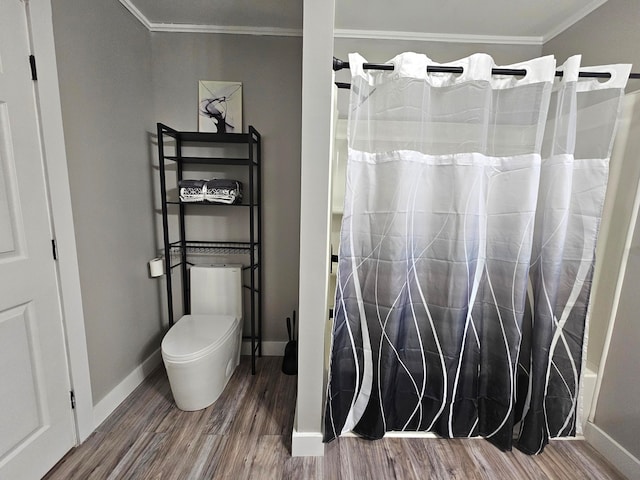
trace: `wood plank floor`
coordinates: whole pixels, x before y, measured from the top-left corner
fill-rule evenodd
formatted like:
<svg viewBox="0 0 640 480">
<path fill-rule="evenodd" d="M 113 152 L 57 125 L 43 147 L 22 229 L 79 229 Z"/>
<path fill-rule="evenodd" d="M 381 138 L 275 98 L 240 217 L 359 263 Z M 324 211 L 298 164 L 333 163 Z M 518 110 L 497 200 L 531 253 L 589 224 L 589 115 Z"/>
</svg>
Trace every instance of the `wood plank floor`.
<svg viewBox="0 0 640 480">
<path fill-rule="evenodd" d="M 212 407 L 196 412 L 182 412 L 174 405 L 164 368 L 155 372 L 79 447 L 68 453 L 46 476 L 46 480 L 71 479 L 266 479 L 489 479 L 493 480 L 548 479 L 624 479 L 602 457 L 583 441 L 553 441 L 540 456 L 528 456 L 516 451 L 503 453 L 484 440 L 412 439 L 390 438 L 373 442 L 355 438 L 343 438 L 326 445 L 324 457 L 293 458 L 289 455 L 295 403 L 296 377 L 281 374 L 281 357 L 265 357 L 258 360 L 258 375 L 251 377 L 249 357 L 244 358 L 221 397 Z"/>
</svg>

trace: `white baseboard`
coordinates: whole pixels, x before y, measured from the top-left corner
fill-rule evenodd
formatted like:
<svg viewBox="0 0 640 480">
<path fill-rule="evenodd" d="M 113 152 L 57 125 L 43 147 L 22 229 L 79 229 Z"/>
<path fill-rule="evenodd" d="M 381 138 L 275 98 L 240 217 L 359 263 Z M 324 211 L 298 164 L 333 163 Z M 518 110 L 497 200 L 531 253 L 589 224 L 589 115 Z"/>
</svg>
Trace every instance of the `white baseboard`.
<svg viewBox="0 0 640 480">
<path fill-rule="evenodd" d="M 94 423 L 96 428 L 138 387 L 143 380 L 161 364 L 161 350 L 157 349 L 102 399 L 93 408 Z"/>
<path fill-rule="evenodd" d="M 324 446 L 322 434 L 319 432 L 298 432 L 295 428 L 292 433 L 292 448 L 291 453 L 293 457 L 314 456 L 324 456 Z"/>
<path fill-rule="evenodd" d="M 585 438 L 590 445 L 602 455 L 619 471 L 630 480 L 640 480 L 640 459 L 636 458 L 632 454 L 600 428 L 591 422 L 587 422 L 585 429 Z"/>
<path fill-rule="evenodd" d="M 262 341 L 262 356 L 283 356 L 285 347 L 287 342 L 281 341 Z M 250 340 L 243 340 L 242 344 L 241 355 L 251 355 L 251 344 Z"/>
<path fill-rule="evenodd" d="M 584 370 L 581 387 L 582 389 L 582 396 L 581 427 L 577 433 L 583 434 L 590 414 L 590 410 L 594 397 L 597 380 L 597 371 L 587 365 L 587 366 Z"/>
</svg>

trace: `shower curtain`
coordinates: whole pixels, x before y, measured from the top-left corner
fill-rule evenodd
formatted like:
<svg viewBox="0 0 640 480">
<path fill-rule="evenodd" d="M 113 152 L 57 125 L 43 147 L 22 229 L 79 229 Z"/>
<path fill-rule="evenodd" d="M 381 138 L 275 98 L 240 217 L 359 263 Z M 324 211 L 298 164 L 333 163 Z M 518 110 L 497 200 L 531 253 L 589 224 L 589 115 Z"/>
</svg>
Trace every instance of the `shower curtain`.
<svg viewBox="0 0 640 480">
<path fill-rule="evenodd" d="M 491 75 L 494 61 L 481 53 L 445 65 L 463 67 L 463 74 L 427 73 L 427 65 L 438 65 L 422 54 L 404 53 L 392 59 L 393 71 L 364 70 L 365 59 L 356 53 L 349 56 L 352 79 L 349 112 L 347 182 L 341 233 L 330 369 L 325 412 L 325 442 L 349 430 L 369 439 L 382 438 L 387 431 L 432 431 L 444 437 L 483 436 L 505 451 L 514 446 L 530 454 L 540 453 L 551 437 L 575 435 L 578 421 L 580 376 L 597 232 L 606 186 L 608 164 L 621 100 L 630 65 L 599 66 L 590 70 L 611 72 L 609 81 L 579 79 L 580 57 L 572 57 L 561 67 L 563 78 L 555 79 L 556 63 L 554 57 L 544 57 L 503 68 L 524 69 L 525 77 Z"/>
</svg>

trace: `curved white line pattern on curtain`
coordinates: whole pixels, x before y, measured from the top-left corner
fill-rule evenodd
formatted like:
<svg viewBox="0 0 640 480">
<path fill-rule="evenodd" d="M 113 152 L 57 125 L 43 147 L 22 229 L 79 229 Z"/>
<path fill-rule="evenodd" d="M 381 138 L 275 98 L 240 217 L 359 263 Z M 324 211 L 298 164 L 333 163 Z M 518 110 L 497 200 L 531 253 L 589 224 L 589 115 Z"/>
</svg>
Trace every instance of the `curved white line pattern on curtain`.
<svg viewBox="0 0 640 480">
<path fill-rule="evenodd" d="M 517 319 L 515 303 L 515 286 L 517 273 L 517 269 L 521 255 L 523 246 L 525 242 L 525 238 L 529 229 L 535 223 L 535 213 L 532 213 L 529 221 L 523 232 L 523 238 L 520 244 L 516 258 L 516 264 L 515 262 L 512 283 L 512 310 L 516 327 L 518 334 L 516 357 L 514 363 L 516 367 L 516 372 L 513 373 L 512 380 L 513 397 L 514 402 L 517 402 L 517 390 L 516 386 L 517 376 L 517 368 L 518 368 L 521 350 L 522 335 L 522 331 L 518 324 L 518 319 Z"/>
<path fill-rule="evenodd" d="M 418 388 L 409 370 L 401 359 L 399 354 L 396 348 L 389 338 L 386 332 L 386 326 L 393 309 L 402 295 L 402 292 L 407 286 L 406 282 L 402 287 L 391 306 L 390 312 L 386 315 L 384 323 L 381 322 L 378 314 L 378 317 L 382 332 L 382 336 L 389 344 L 395 355 L 396 359 L 411 381 L 417 394 L 419 394 Z M 382 417 L 384 422 L 384 408 L 383 410 L 382 399 L 380 403 Z M 381 340 L 379 350 L 379 357 L 381 357 L 383 343 Z M 377 307 L 376 311 L 379 311 L 378 305 Z"/>
<path fill-rule="evenodd" d="M 384 402 L 382 392 L 382 349 L 384 344 L 383 339 L 385 336 L 393 349 L 393 344 L 388 338 L 385 331 L 388 314 L 383 326 L 380 316 L 380 308 L 378 296 L 378 286 L 380 258 L 379 253 L 376 259 L 375 283 L 374 294 L 376 310 L 376 317 L 381 328 L 381 340 L 379 344 L 378 353 L 377 383 L 379 407 L 380 407 L 380 414 L 383 425 L 384 431 L 387 431 L 386 415 L 384 409 Z M 383 243 L 392 227 L 398 213 L 396 210 L 391 219 L 391 221 L 387 220 L 381 236 L 380 240 L 372 250 L 371 255 L 375 252 L 380 252 Z M 394 205 L 399 193 L 398 188 L 394 194 Z M 400 359 L 396 351 L 395 352 L 398 360 Z"/>
<path fill-rule="evenodd" d="M 335 424 L 333 412 L 332 397 L 331 391 L 332 367 L 333 360 L 331 355 L 329 355 L 329 362 L 327 379 L 326 392 L 325 392 L 327 400 L 326 405 L 326 409 L 329 413 L 332 431 L 334 436 L 338 435 Z M 336 278 L 338 279 L 336 287 L 336 298 L 337 296 L 337 292 L 340 291 L 340 302 L 336 306 L 335 304 L 334 319 L 339 315 L 340 307 L 344 306 L 339 272 L 337 269 L 336 274 Z M 331 335 L 329 352 L 333 352 L 336 335 L 335 329 L 336 325 L 334 320 L 332 327 L 332 335 Z"/>
<path fill-rule="evenodd" d="M 572 400 L 573 400 L 574 395 L 564 376 L 561 372 L 556 363 L 552 361 L 552 365 L 555 370 L 560 378 L 561 378 L 564 385 Z"/>
<path fill-rule="evenodd" d="M 529 411 L 531 403 L 532 387 L 533 378 L 532 371 L 533 367 L 532 360 L 532 355 L 529 358 L 529 369 L 530 370 L 526 371 L 523 365 L 522 368 L 525 373 L 527 377 L 527 395 L 526 395 L 522 413 L 521 418 L 524 419 L 527 415 Z M 524 427 L 524 423 L 521 419 L 520 424 L 520 430 L 519 428 L 518 439 L 522 435 L 523 427 Z"/>
<path fill-rule="evenodd" d="M 337 432 L 334 419 L 333 410 L 331 388 L 332 368 L 331 370 L 332 359 L 330 355 L 329 361 L 329 365 L 327 379 L 327 383 L 325 391 L 325 396 L 327 400 L 325 404 L 325 408 L 329 413 L 329 417 L 331 425 L 333 435 L 337 437 Z M 336 336 L 335 329 L 335 322 L 332 326 L 332 333 L 329 352 L 333 352 L 333 348 L 334 340 Z M 336 314 L 334 311 L 334 318 Z M 336 312 L 338 310 L 336 307 Z"/>
<path fill-rule="evenodd" d="M 342 430 L 342 434 L 351 431 L 359 421 L 369 400 L 371 391 L 371 385 L 366 385 L 364 381 L 366 375 L 363 371 L 363 383 L 361 388 L 358 380 L 356 383 L 355 392 L 346 422 Z M 358 278 L 357 287 L 354 280 L 354 289 L 358 298 L 358 305 L 361 322 L 366 321 L 366 315 L 364 311 L 364 305 L 359 284 L 358 270 L 365 262 L 373 257 L 375 252 L 379 250 L 386 236 L 389 231 L 398 212 L 394 211 L 392 219 L 388 222 L 384 232 L 378 243 L 367 256 L 362 259 L 356 266 L 355 264 L 355 255 L 352 256 L 352 269 L 347 278 L 347 284 L 349 279 Z M 398 353 L 386 334 L 385 327 L 388 314 L 383 325 L 380 320 L 378 303 L 376 298 L 376 310 L 382 331 L 382 336 L 386 338 L 404 369 L 411 378 L 409 372 L 404 363 L 400 361 Z M 382 419 L 386 429 L 386 422 L 382 400 L 380 377 L 381 342 L 379 347 L 378 364 L 378 387 Z M 367 364 L 365 341 L 369 346 L 371 369 L 373 367 L 369 335 L 367 330 L 365 339 L 365 330 L 362 331 L 363 341 L 363 355 L 365 363 L 363 369 L 366 370 Z M 348 321 L 346 324 L 352 341 L 352 345 L 354 356 L 354 362 L 356 366 L 356 378 L 359 379 L 359 364 L 357 360 L 357 352 L 353 341 L 353 337 Z M 353 253 L 353 227 L 351 224 L 350 233 L 350 237 Z M 361 397 L 360 392 L 368 386 L 368 394 Z M 353 206 L 355 190 L 352 190 L 352 194 L 351 201 Z M 356 408 L 356 404 L 363 406 L 361 412 Z M 341 294 L 341 298 L 344 306 L 344 295 Z M 353 216 L 350 216 L 350 222 L 353 222 Z M 346 318 L 347 313 L 346 306 L 344 308 Z M 378 276 L 376 271 L 376 286 Z M 358 400 L 362 403 L 357 404 Z"/>
<path fill-rule="evenodd" d="M 377 374 L 378 382 L 378 392 L 381 417 L 385 431 L 387 430 L 386 417 L 383 400 L 381 374 L 382 351 L 383 343 L 382 338 L 385 338 L 394 352 L 396 359 L 409 377 L 414 386 L 418 399 L 419 405 L 422 395 L 419 391 L 416 383 L 405 363 L 401 360 L 398 352 L 386 333 L 386 326 L 390 315 L 395 305 L 402 295 L 402 291 L 406 287 L 410 295 L 409 279 L 407 274 L 405 283 L 393 303 L 389 312 L 385 318 L 384 325 L 381 321 L 380 316 L 380 307 L 378 299 L 378 291 L 379 267 L 380 257 L 378 257 L 376 263 L 375 288 L 376 316 L 381 327 L 381 340 L 378 353 L 378 370 Z M 373 251 L 379 251 L 393 224 L 398 213 L 396 210 L 391 220 L 386 222 L 383 235 Z M 400 195 L 400 189 L 395 189 L 393 205 Z M 423 361 L 423 370 L 426 380 L 426 365 Z"/>
<path fill-rule="evenodd" d="M 443 378 L 443 398 L 439 409 L 434 416 L 430 424 L 426 430 L 428 431 L 432 429 L 434 424 L 438 420 L 446 405 L 447 399 L 447 374 L 442 349 L 438 335 L 436 331 L 432 316 L 417 276 L 417 272 L 414 271 L 414 275 L 420 296 L 428 318 L 430 327 L 432 331 L 434 340 L 438 351 Z"/>
<path fill-rule="evenodd" d="M 509 382 L 510 386 L 509 403 L 508 409 L 500 425 L 491 434 L 485 435 L 489 438 L 493 436 L 500 431 L 510 418 L 516 398 L 515 389 L 516 376 L 513 367 L 509 342 L 506 333 L 504 325 L 487 266 L 485 268 L 487 281 L 497 313 L 505 345 L 509 368 Z M 515 365 L 518 365 L 520 350 L 520 342 L 522 337 L 522 333 L 518 324 L 518 320 L 515 307 L 515 279 L 517 274 L 517 270 L 523 247 L 527 239 L 531 240 L 531 235 L 530 230 L 534 222 L 535 214 L 531 213 L 525 227 L 522 232 L 522 237 L 518 246 L 518 250 L 514 264 L 514 273 L 512 279 L 511 297 L 512 299 L 512 311 L 514 319 L 514 323 L 519 336 L 514 340 L 516 343 L 516 352 Z M 537 160 L 539 166 L 539 156 Z"/>
<path fill-rule="evenodd" d="M 547 307 L 550 314 L 550 318 L 554 321 L 555 330 L 548 356 L 548 363 L 545 386 L 545 399 L 543 405 L 546 431 L 549 438 L 552 438 L 549 425 L 548 414 L 546 406 L 546 398 L 548 391 L 548 387 L 550 379 L 550 370 L 552 365 L 555 366 L 553 359 L 554 352 L 558 337 L 561 337 L 566 348 L 569 356 L 571 359 L 571 353 L 569 350 L 560 325 L 554 312 L 550 299 L 544 274 L 544 269 L 541 269 L 541 281 L 543 293 Z M 570 394 L 572 402 L 576 402 L 574 396 L 570 389 L 566 380 L 557 367 L 555 368 Z M 577 370 L 574 374 L 574 379 L 577 374 Z M 568 317 L 568 313 L 565 321 Z"/>
<path fill-rule="evenodd" d="M 406 282 L 413 323 L 416 331 L 417 339 L 420 350 L 422 365 L 422 383 L 420 391 L 417 394 L 417 399 L 416 406 L 402 428 L 402 432 L 406 430 L 409 424 L 417 412 L 419 412 L 419 416 L 416 429 L 417 431 L 422 423 L 422 399 L 426 390 L 427 370 L 425 354 L 419 327 L 413 304 L 413 298 L 411 292 L 411 287 L 410 274 L 411 270 L 416 268 L 414 236 L 415 230 L 415 207 L 418 190 L 418 186 L 423 172 L 421 171 L 419 175 L 415 175 L 415 179 L 413 188 L 410 215 L 411 225 L 408 238 L 410 245 L 409 251 L 411 252 L 411 266 L 407 265 Z M 410 258 L 407 255 L 407 264 Z"/>
<path fill-rule="evenodd" d="M 574 378 L 574 383 L 576 390 L 578 387 L 578 374 L 576 364 L 563 332 L 564 327 L 586 280 L 593 261 L 593 245 L 590 245 L 584 238 L 583 247 L 583 253 L 576 275 L 577 276 L 559 322 L 555 316 L 556 330 L 552 339 L 546 377 L 544 406 L 545 412 L 547 408 L 546 404 L 549 382 L 551 371 L 551 363 L 559 339 L 561 340 L 569 358 Z M 571 408 L 561 428 L 554 436 L 558 436 L 567 425 L 575 411 L 576 403 L 576 397 L 573 395 Z M 588 230 L 583 227 L 583 231 Z"/>
<path fill-rule="evenodd" d="M 340 297 L 344 312 L 345 318 L 345 323 L 351 339 L 352 346 L 357 379 L 353 397 L 349 411 L 349 421 L 346 421 L 341 433 L 346 433 L 351 431 L 358 422 L 362 415 L 358 416 L 352 413 L 356 401 L 360 386 L 359 379 L 360 366 L 358 362 L 356 347 L 353 341 L 353 334 L 348 321 L 346 305 L 344 303 L 344 291 L 340 287 Z M 359 268 L 367 261 L 373 257 L 375 252 L 379 250 L 391 227 L 398 212 L 393 212 L 393 216 L 385 227 L 383 234 L 377 244 L 371 250 L 367 256 L 363 257 L 361 261 L 353 268 L 354 255 L 352 259 L 352 268 L 345 281 L 346 285 L 356 275 Z M 346 190 L 352 192 L 351 201 L 353 205 L 353 196 L 355 193 L 355 189 L 349 188 Z M 363 159 L 359 158 L 356 162 L 368 163 L 366 158 Z M 341 277 L 339 276 L 338 286 L 341 287 Z M 347 182 L 350 182 L 352 176 L 347 176 Z M 351 158 L 353 153 L 350 148 L 349 153 Z M 350 218 L 351 226 L 353 221 L 353 215 Z M 363 302 L 359 301 L 357 305 L 361 306 Z M 353 232 L 353 227 L 352 225 L 349 232 Z M 386 428 L 386 420 L 382 417 Z M 381 412 L 383 412 L 382 404 L 380 404 L 381 408 Z"/>
<path fill-rule="evenodd" d="M 416 258 L 421 258 L 425 253 L 435 242 L 439 237 L 448 223 L 452 213 L 449 212 L 442 225 L 439 231 L 435 234 L 433 239 L 429 242 L 417 256 L 412 254 L 412 267 L 409 271 L 414 273 L 414 276 L 417 280 Z M 424 346 L 420 337 L 421 356 L 423 361 L 423 389 L 421 392 L 421 400 L 424 395 L 424 389 L 426 389 L 427 370 L 426 359 L 424 353 Z M 413 304 L 411 300 L 411 308 L 413 317 L 415 320 L 417 329 L 417 318 Z M 422 423 L 422 418 L 421 416 L 417 429 Z M 420 408 L 422 411 L 422 405 L 420 402 Z"/>
<path fill-rule="evenodd" d="M 504 426 L 508 419 L 513 407 L 513 394 L 514 386 L 513 381 L 514 375 L 511 358 L 510 347 L 506 334 L 503 321 L 500 312 L 495 294 L 487 266 L 485 264 L 485 269 L 488 287 L 489 287 L 494 304 L 496 307 L 497 316 L 499 321 L 504 343 L 509 371 L 509 384 L 510 388 L 509 399 L 509 404 L 508 411 L 500 425 L 490 434 L 485 435 L 488 439 L 493 436 Z"/>
<path fill-rule="evenodd" d="M 537 298 L 530 276 L 528 283 L 527 292 L 531 313 L 531 332 L 534 328 L 543 329 L 552 327 L 535 322 L 536 318 L 542 319 L 546 318 L 553 319 L 554 313 L 554 307 L 548 291 L 548 282 L 545 276 L 547 262 L 554 264 L 554 255 L 562 255 L 557 249 L 552 252 L 552 258 L 546 261 L 545 253 L 552 242 L 564 244 L 568 222 L 569 208 L 569 194 L 556 199 L 557 192 L 570 192 L 573 184 L 573 176 L 572 172 L 574 159 L 572 154 L 554 154 L 541 161 L 541 171 L 540 188 L 544 190 L 544 198 L 538 198 L 538 208 L 541 212 L 542 218 L 542 224 L 534 226 L 540 236 L 539 244 L 533 249 L 530 268 L 534 270 L 538 280 L 536 288 L 540 290 Z M 533 355 L 529 355 L 529 369 L 527 373 L 527 392 L 522 413 L 522 419 L 527 418 L 531 406 L 534 370 Z M 548 220 L 555 220 L 555 213 L 560 209 L 564 211 L 555 225 L 548 226 Z M 543 410 L 544 427 L 548 438 L 549 432 L 547 411 Z M 522 438 L 525 421 L 521 421 L 518 438 Z M 557 101 L 556 116 L 561 112 L 559 98 Z M 558 134 L 558 122 L 556 121 L 554 135 Z M 557 272 L 553 278 L 557 281 Z M 563 238 L 557 238 L 561 233 Z M 575 87 L 573 91 L 575 101 Z M 553 290 L 557 293 L 557 287 Z"/>
<path fill-rule="evenodd" d="M 438 420 L 446 405 L 447 399 L 447 375 L 443 352 L 430 310 L 423 291 L 416 269 L 414 269 L 414 277 L 422 303 L 426 313 L 440 359 L 440 365 L 442 369 L 443 381 L 443 398 L 439 409 L 432 420 L 431 424 L 427 427 L 427 431 L 431 430 L 436 421 Z"/>
<path fill-rule="evenodd" d="M 357 357 L 357 352 L 354 337 L 350 325 L 347 308 L 344 302 L 344 288 L 339 279 L 338 285 L 341 295 L 340 295 L 342 307 L 344 312 L 345 320 L 344 322 L 346 326 L 353 354 L 354 361 L 355 379 L 354 393 L 351 405 L 350 412 L 353 407 L 353 403 L 355 402 L 356 395 L 360 387 L 360 369 Z M 340 434 L 350 431 L 350 428 L 343 427 Z"/>
<path fill-rule="evenodd" d="M 357 351 L 352 333 L 348 316 L 348 311 L 343 303 L 344 307 L 345 323 L 350 337 L 353 353 L 356 377 L 356 383 L 354 389 L 354 395 L 342 431 L 344 433 L 351 431 L 361 417 L 367 404 L 362 408 L 362 399 L 358 405 L 362 410 L 355 412 L 357 400 L 361 398 L 361 394 L 367 372 L 366 373 L 367 360 L 366 362 L 365 341 L 365 331 L 361 331 L 363 346 L 363 356 L 364 360 L 362 386 L 360 382 L 360 369 L 358 361 Z M 362 310 L 361 295 L 359 291 L 359 285 L 357 271 L 357 267 L 355 264 L 355 255 L 352 255 L 351 264 L 352 268 L 351 277 L 358 300 L 358 306 L 360 310 L 361 321 L 366 318 Z M 354 252 L 353 235 L 353 214 L 352 212 L 349 219 L 350 223 L 350 229 L 351 251 Z M 357 182 L 350 187 L 352 206 L 353 204 Z M 344 296 L 342 295 L 342 300 L 344 303 Z M 368 343 L 368 334 L 366 340 Z M 366 400 L 368 402 L 368 393 Z"/>
<path fill-rule="evenodd" d="M 478 242 L 477 263 L 473 281 L 469 290 L 469 281 L 470 275 L 467 242 L 468 237 L 466 230 L 471 198 L 480 180 L 484 178 L 484 170 L 477 175 L 469 192 L 465 206 L 465 220 L 463 223 L 463 241 L 465 257 L 465 265 L 467 272 L 467 282 L 469 294 L 467 304 L 467 311 L 464 329 L 460 346 L 460 353 L 458 357 L 458 364 L 455 375 L 449 413 L 448 424 L 449 436 L 454 437 L 453 426 L 454 409 L 460 373 L 462 368 L 462 363 L 469 324 L 472 323 L 472 313 L 484 269 L 486 256 L 486 245 L 482 240 Z M 481 208 L 483 214 L 480 230 L 483 225 L 486 233 L 486 225 L 487 221 L 486 208 Z M 477 195 L 482 198 L 484 192 L 483 188 L 479 188 Z M 487 199 L 480 198 L 479 205 L 483 206 Z M 480 240 L 486 235 L 479 234 Z M 480 343 L 476 334 L 476 338 L 479 347 Z"/>
<path fill-rule="evenodd" d="M 555 325 L 557 326 L 557 321 L 555 317 L 554 309 L 551 303 L 548 291 L 544 273 L 544 269 L 540 268 L 540 282 L 542 286 L 542 291 L 550 318 L 551 318 Z M 543 411 L 547 436 L 549 436 L 549 426 L 547 412 L 546 408 L 543 408 Z M 551 361 L 553 355 L 553 351 L 548 351 L 548 361 Z M 546 389 L 548 385 L 549 377 L 547 376 L 546 384 L 545 389 L 545 396 L 547 391 Z"/>
<path fill-rule="evenodd" d="M 538 262 L 543 263 L 542 260 L 544 250 L 547 245 L 552 241 L 554 236 L 558 233 L 563 226 L 566 227 L 566 223 L 568 219 L 569 212 L 567 210 L 559 221 L 554 230 L 550 233 L 545 242 L 541 245 L 540 249 L 540 253 L 536 259 L 531 261 L 531 267 L 535 266 Z"/>
<path fill-rule="evenodd" d="M 516 312 L 515 300 L 516 286 L 516 282 L 518 267 L 520 260 L 522 251 L 527 235 L 527 233 L 532 225 L 535 217 L 532 213 L 523 233 L 523 237 L 520 243 L 517 254 L 512 277 L 511 292 L 511 299 L 513 318 L 515 327 L 518 334 L 518 344 L 522 338 L 522 333 L 521 328 L 518 322 L 518 318 Z M 516 363 L 517 365 L 517 358 Z"/>
</svg>

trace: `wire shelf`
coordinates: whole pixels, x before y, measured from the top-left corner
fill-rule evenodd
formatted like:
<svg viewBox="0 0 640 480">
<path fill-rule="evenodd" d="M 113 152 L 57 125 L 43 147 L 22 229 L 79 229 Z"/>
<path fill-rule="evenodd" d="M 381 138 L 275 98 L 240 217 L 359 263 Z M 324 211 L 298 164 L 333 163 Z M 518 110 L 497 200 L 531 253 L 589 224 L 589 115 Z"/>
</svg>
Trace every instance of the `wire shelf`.
<svg viewBox="0 0 640 480">
<path fill-rule="evenodd" d="M 185 248 L 187 255 L 212 256 L 222 256 L 248 254 L 251 250 L 251 244 L 247 242 L 186 242 Z M 182 254 L 182 247 L 179 241 L 171 244 L 170 253 L 173 257 Z M 257 247 L 257 243 L 253 245 Z"/>
</svg>

